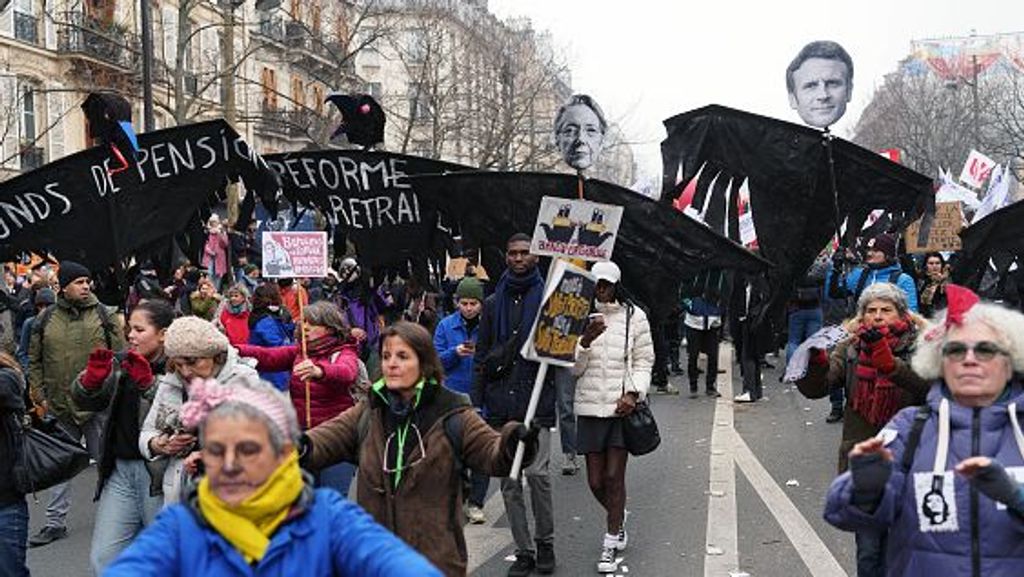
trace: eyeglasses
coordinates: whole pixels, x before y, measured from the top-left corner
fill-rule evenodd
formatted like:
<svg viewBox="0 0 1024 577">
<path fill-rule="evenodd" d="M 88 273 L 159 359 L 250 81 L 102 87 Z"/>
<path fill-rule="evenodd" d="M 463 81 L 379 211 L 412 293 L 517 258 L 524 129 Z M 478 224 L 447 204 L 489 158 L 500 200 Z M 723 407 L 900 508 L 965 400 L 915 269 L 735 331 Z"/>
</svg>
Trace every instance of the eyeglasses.
<svg viewBox="0 0 1024 577">
<path fill-rule="evenodd" d="M 398 445 L 399 456 L 396 460 L 396 464 L 393 468 L 388 466 L 388 456 L 390 453 L 390 444 L 398 435 L 399 431 L 392 432 L 387 438 L 385 443 L 383 463 L 382 467 L 385 474 L 390 474 L 399 473 L 415 466 L 422 462 L 425 456 L 425 449 L 422 436 L 418 427 L 414 424 L 409 424 L 406 434 L 410 429 L 414 432 L 419 445 L 419 453 L 418 458 L 409 463 L 404 463 L 404 434 L 399 441 L 399 447 Z"/>
<path fill-rule="evenodd" d="M 974 357 L 977 361 L 985 362 L 991 360 L 997 355 L 1009 355 L 1009 352 L 993 342 L 987 341 L 982 341 L 972 344 L 956 341 L 952 341 L 946 343 L 942 348 L 942 355 L 948 359 L 957 362 L 963 361 L 966 357 L 968 351 L 973 351 Z"/>
</svg>

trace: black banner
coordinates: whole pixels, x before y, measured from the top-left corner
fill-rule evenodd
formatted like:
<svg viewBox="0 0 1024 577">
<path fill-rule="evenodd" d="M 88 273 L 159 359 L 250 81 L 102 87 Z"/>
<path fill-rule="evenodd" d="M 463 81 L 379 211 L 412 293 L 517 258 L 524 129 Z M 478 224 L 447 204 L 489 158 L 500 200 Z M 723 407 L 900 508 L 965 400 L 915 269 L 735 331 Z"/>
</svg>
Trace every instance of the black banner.
<svg viewBox="0 0 1024 577">
<path fill-rule="evenodd" d="M 267 163 L 280 175 L 284 194 L 290 201 L 316 207 L 325 214 L 336 233 L 340 231 L 356 245 L 362 264 L 369 266 L 388 265 L 423 258 L 436 243 L 435 234 L 438 229 L 438 213 L 434 205 L 422 205 L 410 176 L 468 170 L 465 166 L 429 159 L 385 152 L 346 150 L 323 150 L 267 155 Z"/>
<path fill-rule="evenodd" d="M 157 131 L 140 135 L 138 161 L 122 172 L 110 173 L 109 168 L 118 164 L 108 146 L 98 146 L 63 158 L 0 184 L 0 250 L 5 258 L 11 258 L 23 251 L 50 252 L 58 257 L 80 261 L 99 271 L 141 247 L 182 232 L 200 208 L 213 201 L 229 181 L 243 180 L 247 187 L 272 207 L 279 187 L 276 177 L 261 157 L 222 119 Z"/>
</svg>

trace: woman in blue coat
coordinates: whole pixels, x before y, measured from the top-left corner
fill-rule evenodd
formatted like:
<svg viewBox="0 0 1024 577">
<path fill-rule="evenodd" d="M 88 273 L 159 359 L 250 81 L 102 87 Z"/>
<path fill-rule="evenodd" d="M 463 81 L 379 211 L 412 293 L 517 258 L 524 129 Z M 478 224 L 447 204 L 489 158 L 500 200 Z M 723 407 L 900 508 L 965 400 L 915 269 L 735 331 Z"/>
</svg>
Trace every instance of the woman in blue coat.
<svg viewBox="0 0 1024 577">
<path fill-rule="evenodd" d="M 168 507 L 103 574 L 108 577 L 183 576 L 287 576 L 294 575 L 398 577 L 411 575 L 433 577 L 442 575 L 426 559 L 373 520 L 367 513 L 329 489 L 313 489 L 308 476 L 302 476 L 295 448 L 299 435 L 295 412 L 286 396 L 257 380 L 224 386 L 212 381 L 195 380 L 190 388 L 190 400 L 182 408 L 182 422 L 191 428 L 199 426 L 205 475 L 184 503 Z"/>
<path fill-rule="evenodd" d="M 252 301 L 253 309 L 249 317 L 249 323 L 250 331 L 248 344 L 263 347 L 276 347 L 292 344 L 295 326 L 293 320 L 287 320 L 288 313 L 282 305 L 282 300 L 278 286 L 274 283 L 266 283 L 256 288 L 254 292 Z M 287 390 L 291 374 L 290 371 L 268 372 L 260 371 L 260 378 L 269 381 L 282 391 Z"/>
<path fill-rule="evenodd" d="M 978 303 L 978 297 L 965 288 L 948 285 L 949 310 L 919 340 L 911 365 L 920 376 L 936 379 L 925 406 L 904 408 L 876 437 L 856 444 L 849 455 L 850 470 L 836 479 L 829 491 L 824 518 L 840 529 L 853 531 L 888 530 L 886 575 L 893 576 L 936 576 L 1007 577 L 1024 575 L 1024 492 L 1018 480 L 1024 481 L 1024 434 L 1019 423 L 1024 417 L 1024 386 L 1013 374 L 1024 372 L 1024 315 L 995 305 Z"/>
</svg>

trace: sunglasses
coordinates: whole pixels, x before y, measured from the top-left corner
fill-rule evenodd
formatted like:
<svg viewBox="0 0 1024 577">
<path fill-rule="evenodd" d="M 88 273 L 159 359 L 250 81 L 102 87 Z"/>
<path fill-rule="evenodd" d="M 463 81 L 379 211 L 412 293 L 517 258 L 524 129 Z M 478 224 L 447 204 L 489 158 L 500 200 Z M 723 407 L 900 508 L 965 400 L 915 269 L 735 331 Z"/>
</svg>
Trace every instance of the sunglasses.
<svg viewBox="0 0 1024 577">
<path fill-rule="evenodd" d="M 942 348 L 942 355 L 946 358 L 956 362 L 963 361 L 966 357 L 968 351 L 972 351 L 976 360 L 984 362 L 992 359 L 998 355 L 1009 355 L 1009 352 L 998 345 L 990 341 L 982 341 L 972 344 L 956 341 L 952 341 L 946 343 Z"/>
</svg>

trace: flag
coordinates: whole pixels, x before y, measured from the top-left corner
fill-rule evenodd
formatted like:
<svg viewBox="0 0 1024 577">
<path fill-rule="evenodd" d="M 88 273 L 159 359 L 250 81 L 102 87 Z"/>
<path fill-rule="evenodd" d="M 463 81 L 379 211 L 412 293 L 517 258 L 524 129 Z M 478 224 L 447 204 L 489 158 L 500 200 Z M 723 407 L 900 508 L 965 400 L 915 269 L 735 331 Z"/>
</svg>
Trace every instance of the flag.
<svg viewBox="0 0 1024 577">
<path fill-rule="evenodd" d="M 977 221 L 998 209 L 1010 204 L 1009 193 L 1009 170 L 1004 169 L 1002 166 L 998 165 L 993 169 L 989 184 L 988 189 L 980 205 L 976 211 L 972 220 L 972 224 Z"/>
</svg>

